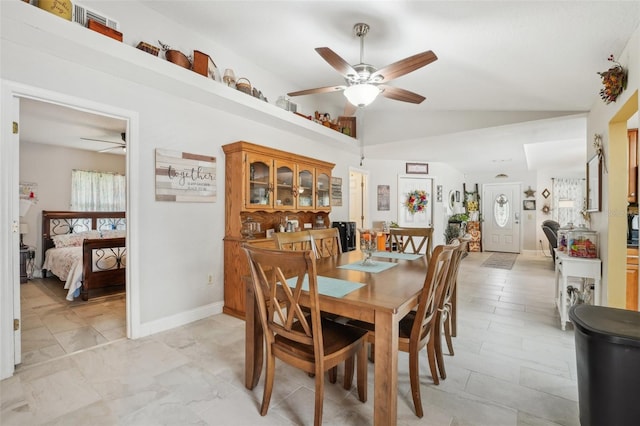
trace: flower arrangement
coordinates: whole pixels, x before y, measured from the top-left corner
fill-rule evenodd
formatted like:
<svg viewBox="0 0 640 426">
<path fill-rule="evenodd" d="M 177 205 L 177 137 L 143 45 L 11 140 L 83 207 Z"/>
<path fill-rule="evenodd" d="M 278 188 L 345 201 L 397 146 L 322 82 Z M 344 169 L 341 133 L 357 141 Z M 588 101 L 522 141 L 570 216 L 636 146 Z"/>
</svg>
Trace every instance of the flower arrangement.
<svg viewBox="0 0 640 426">
<path fill-rule="evenodd" d="M 601 76 L 604 87 L 600 90 L 599 94 L 606 104 L 609 104 L 616 101 L 617 97 L 627 88 L 627 70 L 624 69 L 621 64 L 614 60 L 614 56 L 610 55 L 607 60 L 615 64 L 614 66 L 603 72 L 596 73 Z"/>
<path fill-rule="evenodd" d="M 471 200 L 467 201 L 467 210 L 470 212 L 479 210 L 479 206 L 477 201 L 475 200 Z"/>
<path fill-rule="evenodd" d="M 428 203 L 426 191 L 422 190 L 416 190 L 408 193 L 404 206 L 408 209 L 409 213 L 413 214 L 425 211 Z"/>
</svg>

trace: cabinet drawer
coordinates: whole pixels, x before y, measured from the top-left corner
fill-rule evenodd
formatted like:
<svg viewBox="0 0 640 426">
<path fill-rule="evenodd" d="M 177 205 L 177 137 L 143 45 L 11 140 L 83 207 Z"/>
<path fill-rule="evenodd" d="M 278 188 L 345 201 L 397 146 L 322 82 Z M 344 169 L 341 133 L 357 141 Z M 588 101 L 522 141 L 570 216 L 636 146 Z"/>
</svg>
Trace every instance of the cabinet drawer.
<svg viewBox="0 0 640 426">
<path fill-rule="evenodd" d="M 250 244 L 258 247 L 270 249 L 274 249 L 276 248 L 275 241 L 272 237 L 268 239 L 259 239 L 248 241 L 249 243 Z"/>
</svg>

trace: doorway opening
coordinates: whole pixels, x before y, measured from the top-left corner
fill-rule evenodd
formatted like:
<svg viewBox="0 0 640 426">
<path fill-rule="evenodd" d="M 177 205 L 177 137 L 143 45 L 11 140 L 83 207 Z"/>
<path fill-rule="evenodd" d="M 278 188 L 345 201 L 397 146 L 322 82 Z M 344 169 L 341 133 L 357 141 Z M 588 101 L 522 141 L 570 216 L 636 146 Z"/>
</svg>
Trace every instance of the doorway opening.
<svg viewBox="0 0 640 426">
<path fill-rule="evenodd" d="M 357 228 L 363 229 L 369 226 L 369 196 L 368 198 L 369 175 L 367 171 L 349 168 L 349 221 L 355 222 Z"/>
<path fill-rule="evenodd" d="M 37 100 L 22 98 L 20 102 L 20 118 L 19 147 L 20 165 L 19 178 L 22 186 L 26 181 L 33 193 L 31 207 L 19 220 L 31 230 L 24 238 L 29 260 L 26 279 L 20 286 L 21 316 L 22 332 L 20 366 L 25 367 L 126 337 L 126 304 L 125 293 L 96 292 L 87 302 L 69 292 L 68 287 L 78 285 L 78 279 L 74 278 L 75 262 L 80 262 L 82 247 L 62 248 L 67 252 L 74 251 L 74 264 L 67 270 L 66 265 L 58 267 L 54 261 L 49 267 L 56 273 L 49 272 L 43 277 L 45 254 L 39 232 L 43 225 L 42 210 L 81 210 L 72 206 L 71 198 L 71 170 L 85 170 L 97 179 L 114 179 L 116 175 L 126 175 L 126 152 L 123 148 L 121 133 L 126 135 L 127 121 Z M 53 162 L 57 167 L 41 168 L 47 162 Z M 24 195 L 20 192 L 21 204 Z"/>
<path fill-rule="evenodd" d="M 8 143 L 1 148 L 2 175 L 5 182 L 2 192 L 7 203 L 6 208 L 0 214 L 7 221 L 13 224 L 10 238 L 3 238 L 4 251 L 11 254 L 2 258 L 3 267 L 1 292 L 4 296 L 0 302 L 2 317 L 0 338 L 2 347 L 0 363 L 0 378 L 11 377 L 17 365 L 23 363 L 23 331 L 28 331 L 31 326 L 37 326 L 39 319 L 22 317 L 22 307 L 37 302 L 22 293 L 20 279 L 20 254 L 17 228 L 24 218 L 20 217 L 19 206 L 19 183 L 23 180 L 30 181 L 29 177 L 20 174 L 33 164 L 25 163 L 28 154 L 20 152 L 30 144 L 31 152 L 37 152 L 38 145 L 26 140 L 29 118 L 20 106 L 31 102 L 40 106 L 65 108 L 70 112 L 92 114 L 97 120 L 116 119 L 127 136 L 127 142 L 131 148 L 137 138 L 137 113 L 108 105 L 98 104 L 92 101 L 33 87 L 5 82 L 2 87 L 3 105 L 6 105 L 3 116 L 14 123 L 13 128 L 4 125 L 3 135 Z M 34 246 L 34 256 L 31 278 L 41 278 L 35 272 L 39 270 L 42 260 L 40 241 L 37 237 L 42 226 L 41 210 L 53 209 L 44 203 L 46 198 L 43 190 L 47 179 L 37 176 L 40 182 L 34 195 L 36 209 L 29 213 L 33 222 L 32 236 L 24 235 L 24 243 Z M 125 337 L 136 337 L 139 327 L 139 315 L 137 311 L 137 287 L 130 278 L 134 268 L 126 267 L 126 290 L 123 303 L 124 309 L 118 321 L 125 331 L 117 331 Z M 127 197 L 127 235 L 131 237 L 132 221 L 132 192 L 131 155 L 136 156 L 136 149 L 128 149 L 123 153 Z M 58 321 L 61 317 L 49 316 L 45 324 L 53 326 L 52 335 L 71 324 Z M 46 195 L 53 197 L 69 197 L 71 185 L 62 185 Z M 59 346 L 67 354 L 74 346 L 68 342 L 77 340 L 70 331 L 67 342 Z M 55 164 L 57 158 L 46 158 L 45 164 Z M 93 323 L 104 331 L 109 327 Z M 64 207 L 57 210 L 69 210 L 68 200 Z M 132 241 L 127 237 L 127 251 Z M 62 149 L 51 145 L 50 149 Z M 52 132 L 48 139 L 54 139 Z"/>
</svg>

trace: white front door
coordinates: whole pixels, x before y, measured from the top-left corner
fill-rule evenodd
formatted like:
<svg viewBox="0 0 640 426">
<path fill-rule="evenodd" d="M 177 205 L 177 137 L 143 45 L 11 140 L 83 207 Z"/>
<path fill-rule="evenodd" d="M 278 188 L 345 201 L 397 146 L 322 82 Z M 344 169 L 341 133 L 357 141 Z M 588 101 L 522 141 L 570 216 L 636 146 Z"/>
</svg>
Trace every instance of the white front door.
<svg viewBox="0 0 640 426">
<path fill-rule="evenodd" d="M 349 221 L 356 222 L 356 228 L 365 228 L 369 226 L 369 211 L 368 207 L 369 203 L 367 193 L 368 195 L 368 172 L 361 170 L 350 168 L 349 175 Z"/>
<path fill-rule="evenodd" d="M 490 251 L 520 253 L 520 235 L 521 199 L 520 194 L 522 185 L 514 183 L 515 184 L 487 184 L 483 185 L 482 209 L 482 215 L 484 219 L 482 230 L 482 241 L 484 251 Z"/>
</svg>

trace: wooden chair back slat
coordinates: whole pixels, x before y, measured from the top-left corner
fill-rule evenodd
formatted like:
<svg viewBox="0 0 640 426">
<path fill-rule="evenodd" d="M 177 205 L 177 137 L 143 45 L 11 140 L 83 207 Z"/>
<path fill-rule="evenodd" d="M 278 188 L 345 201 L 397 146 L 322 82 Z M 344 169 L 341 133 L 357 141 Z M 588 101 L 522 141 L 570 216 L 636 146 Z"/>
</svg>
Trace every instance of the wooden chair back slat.
<svg viewBox="0 0 640 426">
<path fill-rule="evenodd" d="M 311 250 L 317 257 L 315 247 L 311 236 L 308 231 L 299 231 L 297 232 L 283 232 L 275 233 L 274 235 L 276 246 L 279 250 L 298 251 L 304 251 Z"/>
<path fill-rule="evenodd" d="M 392 244 L 395 244 L 399 252 L 406 253 L 411 253 L 418 254 L 424 252 L 426 255 L 428 261 L 430 260 L 432 251 L 433 251 L 432 244 L 433 228 L 390 228 L 389 232 Z"/>
<path fill-rule="evenodd" d="M 414 342 L 420 342 L 417 346 L 421 346 L 429 337 L 432 325 L 439 306 L 440 298 L 442 292 L 446 284 L 447 275 L 455 248 L 455 246 L 449 246 L 439 245 L 434 250 L 428 265 L 428 269 L 417 310 L 410 338 Z"/>
<path fill-rule="evenodd" d="M 312 238 L 316 252 L 318 258 L 328 257 L 337 255 L 343 252 L 338 228 L 328 228 L 326 229 L 318 229 L 310 230 L 309 233 Z"/>
</svg>

